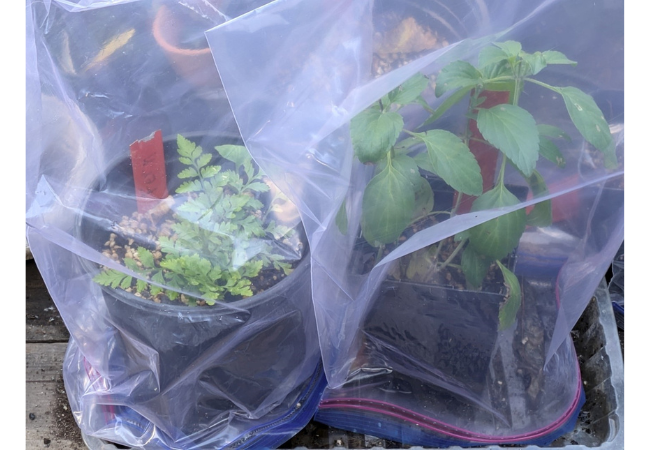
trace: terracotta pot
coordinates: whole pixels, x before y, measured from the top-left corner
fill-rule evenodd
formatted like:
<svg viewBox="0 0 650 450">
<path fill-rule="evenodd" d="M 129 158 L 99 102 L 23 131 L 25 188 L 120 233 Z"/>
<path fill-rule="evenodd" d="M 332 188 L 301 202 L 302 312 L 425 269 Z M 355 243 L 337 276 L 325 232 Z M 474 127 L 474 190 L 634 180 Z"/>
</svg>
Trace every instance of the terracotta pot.
<svg viewBox="0 0 650 450">
<path fill-rule="evenodd" d="M 193 29 L 194 32 L 200 32 L 203 25 L 197 20 L 186 14 L 179 13 L 165 6 L 160 6 L 154 19 L 153 26 L 153 36 L 166 55 L 176 73 L 198 88 L 221 88 L 222 84 L 219 75 L 206 39 L 202 38 L 206 47 L 192 48 L 182 46 L 181 39 L 184 30 Z"/>
</svg>

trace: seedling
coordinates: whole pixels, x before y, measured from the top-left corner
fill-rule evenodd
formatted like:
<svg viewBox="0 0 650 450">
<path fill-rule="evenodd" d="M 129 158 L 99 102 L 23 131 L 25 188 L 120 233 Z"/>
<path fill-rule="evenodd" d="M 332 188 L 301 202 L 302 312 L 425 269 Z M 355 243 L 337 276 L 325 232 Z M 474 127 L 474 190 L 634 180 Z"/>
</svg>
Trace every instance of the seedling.
<svg viewBox="0 0 650 450">
<path fill-rule="evenodd" d="M 234 163 L 234 169 L 226 169 L 219 165 L 211 164 L 213 156 L 191 141 L 178 134 L 177 141 L 180 164 L 187 166 L 177 176 L 185 181 L 175 191 L 179 196 L 170 219 L 157 228 L 150 249 L 140 246 L 132 248 L 133 238 L 124 247 L 123 264 L 141 277 L 134 277 L 113 269 L 104 269 L 93 279 L 101 285 L 123 289 L 138 296 L 151 299 L 157 302 L 179 300 L 189 305 L 213 305 L 218 301 L 230 301 L 252 296 L 254 292 L 254 280 L 263 270 L 273 268 L 286 277 L 292 272 L 292 263 L 270 243 L 284 241 L 296 234 L 292 229 L 267 219 L 267 215 L 276 209 L 278 202 L 288 200 L 279 193 L 266 205 L 257 197 L 269 190 L 264 173 L 254 165 L 246 147 L 234 145 L 216 146 L 215 150 L 225 159 Z M 147 214 L 134 213 L 137 227 L 155 226 L 156 210 Z M 108 256 L 115 255 L 115 235 L 111 235 L 104 253 Z M 197 296 L 182 294 L 188 291 Z M 128 229 L 124 237 L 130 237 Z"/>
<path fill-rule="evenodd" d="M 539 85 L 562 97 L 571 120 L 582 136 L 603 154 L 607 165 L 615 165 L 615 147 L 608 125 L 593 98 L 576 88 L 552 86 L 533 78 L 549 65 L 562 64 L 575 66 L 576 62 L 557 51 L 526 53 L 519 42 L 507 41 L 487 46 L 480 52 L 477 67 L 463 60 L 451 62 L 439 72 L 435 81 L 435 97 L 448 96 L 437 109 L 430 108 L 421 94 L 431 82 L 425 75 L 417 74 L 359 114 L 351 122 L 351 137 L 356 157 L 363 163 L 375 165 L 375 173 L 365 189 L 362 201 L 361 231 L 366 241 L 378 249 L 376 261 L 380 260 L 386 245 L 395 244 L 407 228 L 430 216 L 454 216 L 463 195 L 477 196 L 470 210 L 475 211 L 518 205 L 521 201 L 504 185 L 505 167 L 511 165 L 523 176 L 534 195 L 539 196 L 548 193 L 545 181 L 536 168 L 540 155 L 562 169 L 566 163 L 554 140 L 571 138 L 562 130 L 550 125 L 538 124 L 532 114 L 518 105 L 520 96 L 527 82 Z M 500 310 L 500 328 L 505 329 L 513 323 L 521 302 L 520 287 L 516 277 L 502 262 L 516 247 L 527 225 L 548 226 L 551 222 L 551 202 L 539 202 L 527 215 L 524 207 L 454 235 L 455 247 L 445 259 L 441 258 L 443 242 L 413 254 L 407 276 L 411 278 L 441 270 L 450 265 L 460 269 L 470 287 L 480 287 L 493 262 L 501 270 L 507 291 L 506 300 Z M 420 130 L 427 127 L 469 94 L 468 120 L 475 120 L 483 139 L 470 135 L 469 126 L 461 137 L 443 129 Z M 491 189 L 483 193 L 483 180 L 478 162 L 468 146 L 472 140 L 480 140 L 498 149 L 502 156 L 497 181 Z M 431 187 L 418 169 L 437 175 L 458 193 L 452 211 L 434 211 L 434 196 Z M 419 104 L 431 114 L 416 131 L 406 130 L 400 110 L 408 104 Z M 510 91 L 510 103 L 487 108 L 482 106 L 482 92 L 495 91 Z M 341 206 L 337 220 L 340 228 L 346 228 L 345 204 Z M 417 153 L 423 143 L 427 151 Z"/>
</svg>

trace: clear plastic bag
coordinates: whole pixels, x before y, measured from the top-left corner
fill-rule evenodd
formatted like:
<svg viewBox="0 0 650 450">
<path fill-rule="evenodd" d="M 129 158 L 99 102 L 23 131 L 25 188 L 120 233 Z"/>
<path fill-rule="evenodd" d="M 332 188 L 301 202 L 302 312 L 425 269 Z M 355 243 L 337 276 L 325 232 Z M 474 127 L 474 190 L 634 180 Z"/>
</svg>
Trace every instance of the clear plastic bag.
<svg viewBox="0 0 650 450">
<path fill-rule="evenodd" d="M 243 146 L 203 32 L 259 3 L 126 1 L 122 2 L 28 2 L 28 46 L 27 233 L 34 258 L 72 338 L 64 364 L 64 377 L 74 415 L 85 434 L 122 444 L 148 448 L 204 448 L 278 445 L 300 429 L 313 414 L 324 387 L 311 293 L 309 247 L 298 211 L 257 165 Z"/>
<path fill-rule="evenodd" d="M 258 163 L 300 209 L 311 248 L 313 296 L 322 355 L 329 386 L 323 403 L 342 413 L 337 419 L 321 410 L 317 418 L 363 432 L 371 421 L 351 423 L 362 402 L 388 427 L 395 410 L 403 411 L 414 428 L 427 418 L 463 432 L 455 442 L 542 442 L 573 416 L 580 403 L 580 378 L 569 334 L 623 239 L 623 171 L 622 6 L 611 2 L 561 1 L 518 2 L 512 1 L 324 1 L 278 0 L 205 33 L 245 144 Z M 409 441 L 399 426 L 390 438 L 402 436 L 407 443 L 425 445 L 427 441 Z"/>
</svg>

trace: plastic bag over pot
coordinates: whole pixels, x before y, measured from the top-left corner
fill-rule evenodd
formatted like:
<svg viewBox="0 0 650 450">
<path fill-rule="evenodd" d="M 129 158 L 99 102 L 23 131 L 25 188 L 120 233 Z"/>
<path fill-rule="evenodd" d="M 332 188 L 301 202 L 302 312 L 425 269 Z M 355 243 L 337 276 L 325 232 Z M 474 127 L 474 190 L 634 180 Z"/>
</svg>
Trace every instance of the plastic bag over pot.
<svg viewBox="0 0 650 450">
<path fill-rule="evenodd" d="M 622 8 L 609 2 L 515 1 L 276 1 L 205 33 L 247 148 L 278 186 L 293 200 L 301 212 L 311 247 L 313 293 L 321 350 L 329 385 L 334 390 L 356 386 L 359 397 L 369 398 L 366 386 L 382 387 L 392 375 L 408 377 L 410 384 L 425 383 L 431 389 L 469 404 L 489 422 L 499 419 L 501 436 L 523 435 L 561 422 L 580 394 L 575 354 L 566 339 L 622 240 L 623 218 Z M 522 383 L 512 382 L 503 406 L 494 406 L 490 386 L 498 369 Z M 416 400 L 415 389 L 391 388 L 403 394 L 391 404 L 429 414 Z M 513 359 L 515 336 L 529 346 L 519 361 Z M 517 373 L 527 352 L 535 355 L 533 364 Z M 534 383 L 543 383 L 549 391 L 524 393 Z M 527 293 L 537 299 L 532 310 L 525 307 Z M 472 432 L 481 432 L 486 423 L 476 418 Z M 536 323 L 536 339 L 519 333 L 530 333 L 531 320 Z M 509 418 L 521 412 L 526 423 L 513 423 Z M 509 363 L 497 355 L 500 348 L 509 353 Z M 515 405 L 517 393 L 528 400 Z"/>
<path fill-rule="evenodd" d="M 27 222 L 28 236 L 38 267 L 73 339 L 65 363 L 64 377 L 75 416 L 84 433 L 132 446 L 157 445 L 178 448 L 215 448 L 240 440 L 248 445 L 263 438 L 272 446 L 290 437 L 313 413 L 319 392 L 319 351 L 310 290 L 309 249 L 298 210 L 251 158 L 240 136 L 202 32 L 242 12 L 243 3 L 215 2 L 210 14 L 189 2 L 136 2 L 28 3 L 28 77 Z M 159 36 L 179 38 L 177 47 L 187 50 L 180 59 Z M 134 416 L 141 428 L 128 428 Z"/>
</svg>

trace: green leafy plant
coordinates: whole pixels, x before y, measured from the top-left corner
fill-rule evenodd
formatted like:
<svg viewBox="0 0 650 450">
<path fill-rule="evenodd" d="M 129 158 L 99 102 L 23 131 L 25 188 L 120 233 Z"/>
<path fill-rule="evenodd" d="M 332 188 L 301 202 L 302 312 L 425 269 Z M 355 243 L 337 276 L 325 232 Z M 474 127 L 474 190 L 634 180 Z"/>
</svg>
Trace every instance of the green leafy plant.
<svg viewBox="0 0 650 450">
<path fill-rule="evenodd" d="M 225 170 L 222 166 L 211 164 L 214 155 L 205 152 L 191 141 L 178 134 L 177 139 L 179 162 L 186 166 L 177 176 L 185 181 L 175 190 L 183 200 L 175 209 L 172 217 L 153 239 L 155 247 L 150 248 L 125 246 L 124 266 L 142 276 L 137 278 L 113 269 L 104 269 L 93 279 L 101 285 L 123 289 L 156 301 L 178 299 L 189 305 L 204 304 L 213 305 L 218 301 L 234 300 L 254 295 L 253 281 L 264 269 L 273 268 L 286 276 L 292 272 L 292 265 L 283 254 L 277 253 L 271 241 L 286 241 L 295 234 L 292 229 L 267 219 L 267 215 L 278 207 L 279 202 L 288 200 L 278 192 L 263 213 L 264 205 L 258 196 L 270 190 L 262 171 L 254 166 L 246 147 L 234 145 L 216 146 L 215 150 L 225 159 L 234 163 L 234 169 Z M 147 228 L 139 223 L 148 218 L 134 213 L 140 219 L 134 226 Z M 106 245 L 115 247 L 114 233 Z M 198 295 L 184 295 L 178 291 L 189 291 Z"/>
<path fill-rule="evenodd" d="M 450 63 L 439 72 L 435 80 L 435 97 L 448 96 L 436 109 L 431 108 L 421 95 L 431 82 L 425 75 L 417 74 L 352 119 L 350 128 L 353 147 L 359 162 L 375 165 L 375 173 L 365 189 L 362 201 L 361 231 L 366 241 L 378 249 L 376 261 L 380 259 L 386 246 L 395 244 L 407 228 L 429 217 L 439 215 L 454 216 L 463 195 L 476 197 L 471 211 L 515 206 L 521 201 L 504 184 L 506 165 L 513 166 L 524 178 L 535 196 L 548 193 L 546 183 L 536 167 L 540 155 L 562 169 L 566 163 L 554 140 L 570 138 L 564 131 L 554 126 L 538 123 L 530 112 L 519 106 L 520 97 L 526 83 L 539 85 L 562 97 L 571 120 L 582 136 L 605 155 L 606 164 L 616 164 L 614 143 L 607 123 L 592 97 L 574 87 L 552 86 L 533 78 L 550 64 L 577 65 L 558 51 L 526 53 L 516 41 L 495 43 L 482 49 L 476 66 L 461 60 Z M 551 201 L 537 203 L 528 214 L 521 208 L 457 234 L 453 239 L 454 251 L 442 252 L 445 241 L 412 254 L 406 273 L 407 278 L 425 277 L 450 265 L 460 269 L 470 287 L 479 287 L 493 263 L 501 270 L 508 294 L 500 312 L 500 327 L 505 328 L 514 322 L 521 300 L 520 288 L 516 277 L 502 262 L 516 247 L 527 225 L 544 226 L 551 224 Z M 461 137 L 443 129 L 426 129 L 452 107 L 469 95 L 468 121 L 474 119 L 482 137 L 471 135 L 469 125 Z M 495 185 L 484 193 L 481 169 L 469 146 L 472 140 L 480 141 L 500 150 L 502 161 Z M 421 174 L 420 169 L 436 175 L 457 192 L 456 201 L 451 211 L 434 211 L 434 195 L 429 183 Z M 406 130 L 400 110 L 408 104 L 419 104 L 431 114 L 416 131 Z M 490 107 L 483 107 L 483 91 L 509 91 L 511 102 Z M 344 203 L 335 221 L 345 231 L 347 222 Z"/>
</svg>

